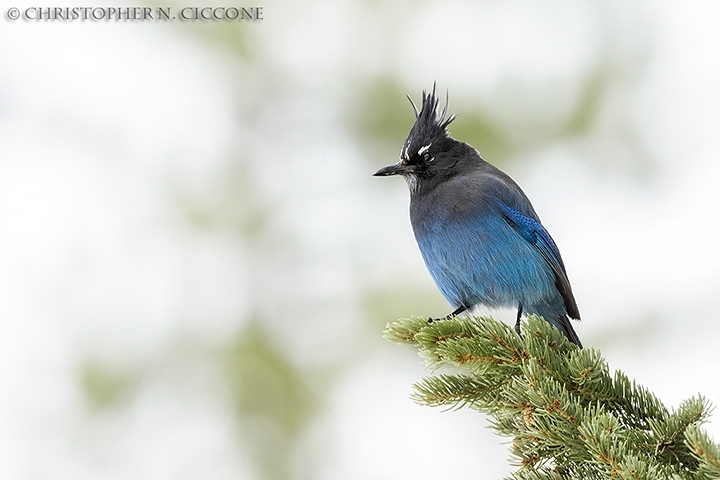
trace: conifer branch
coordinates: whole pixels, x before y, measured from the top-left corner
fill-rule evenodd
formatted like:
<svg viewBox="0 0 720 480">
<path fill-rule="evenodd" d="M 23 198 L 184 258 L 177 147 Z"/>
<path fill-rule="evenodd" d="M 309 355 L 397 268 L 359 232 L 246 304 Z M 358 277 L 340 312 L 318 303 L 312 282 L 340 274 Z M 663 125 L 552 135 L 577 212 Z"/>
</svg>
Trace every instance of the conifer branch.
<svg viewBox="0 0 720 480">
<path fill-rule="evenodd" d="M 416 384 L 413 398 L 418 404 L 451 408 L 471 407 L 489 415 L 492 428 L 502 435 L 512 437 L 511 462 L 519 467 L 509 478 L 519 480 L 582 478 L 589 479 L 720 479 L 720 448 L 700 427 L 711 411 L 709 403 L 701 396 L 691 397 L 674 410 L 668 410 L 656 396 L 618 371 L 612 374 L 600 352 L 591 348 L 580 349 L 569 341 L 556 329 L 540 318 L 531 315 L 523 324 L 521 337 L 507 325 L 489 318 L 458 318 L 430 323 L 420 318 L 405 319 L 388 324 L 385 334 L 393 342 L 414 344 L 433 370 L 449 365 L 451 371 L 425 378 Z"/>
</svg>

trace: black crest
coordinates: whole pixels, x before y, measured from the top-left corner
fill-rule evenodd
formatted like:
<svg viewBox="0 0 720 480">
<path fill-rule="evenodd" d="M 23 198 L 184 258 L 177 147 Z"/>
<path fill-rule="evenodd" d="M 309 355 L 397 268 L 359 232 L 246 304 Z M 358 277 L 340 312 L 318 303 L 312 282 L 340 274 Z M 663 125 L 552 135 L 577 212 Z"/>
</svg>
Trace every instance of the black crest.
<svg viewBox="0 0 720 480">
<path fill-rule="evenodd" d="M 406 159 L 415 154 L 421 148 L 448 136 L 448 125 L 456 118 L 455 114 L 447 118 L 448 104 L 448 98 L 446 94 L 446 102 L 442 111 L 439 111 L 439 100 L 436 94 L 436 85 L 434 82 L 431 94 L 423 90 L 421 108 L 419 112 L 415 104 L 409 95 L 407 97 L 411 104 L 415 113 L 416 121 L 411 129 L 401 152 L 401 157 Z"/>
</svg>

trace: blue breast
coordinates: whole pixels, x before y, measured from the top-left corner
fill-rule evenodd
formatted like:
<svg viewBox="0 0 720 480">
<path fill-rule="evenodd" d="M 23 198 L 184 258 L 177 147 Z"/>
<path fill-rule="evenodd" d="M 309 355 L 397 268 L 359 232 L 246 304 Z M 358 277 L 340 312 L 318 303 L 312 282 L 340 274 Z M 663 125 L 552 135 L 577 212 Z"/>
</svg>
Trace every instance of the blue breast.
<svg viewBox="0 0 720 480">
<path fill-rule="evenodd" d="M 411 218 L 416 239 L 428 270 L 444 296 L 455 307 L 481 304 L 491 307 L 516 307 L 520 304 L 529 305 L 557 296 L 554 274 L 540 252 L 509 224 L 501 209 L 481 201 L 470 211 L 462 205 L 447 205 L 416 209 Z"/>
</svg>

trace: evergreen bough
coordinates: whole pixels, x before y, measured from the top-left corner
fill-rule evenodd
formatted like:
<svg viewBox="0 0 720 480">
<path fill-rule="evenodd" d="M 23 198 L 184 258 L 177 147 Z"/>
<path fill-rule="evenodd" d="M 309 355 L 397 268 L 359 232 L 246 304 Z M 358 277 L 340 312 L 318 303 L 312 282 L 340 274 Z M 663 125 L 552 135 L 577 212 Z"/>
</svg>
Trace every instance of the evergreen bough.
<svg viewBox="0 0 720 480">
<path fill-rule="evenodd" d="M 434 370 L 449 364 L 456 372 L 433 375 L 416 384 L 413 399 L 423 405 L 456 408 L 468 406 L 490 415 L 492 428 L 502 435 L 512 437 L 511 462 L 519 467 L 509 478 L 518 480 L 563 479 L 720 479 L 720 448 L 700 427 L 711 411 L 711 405 L 701 396 L 690 397 L 675 410 L 670 410 L 653 394 L 618 371 L 611 373 L 599 351 L 591 348 L 580 349 L 571 343 L 556 329 L 540 318 L 531 315 L 523 324 L 522 337 L 506 324 L 487 317 L 457 318 L 429 323 L 423 318 L 402 319 L 388 324 L 385 333 L 390 341 L 414 344 Z"/>
</svg>

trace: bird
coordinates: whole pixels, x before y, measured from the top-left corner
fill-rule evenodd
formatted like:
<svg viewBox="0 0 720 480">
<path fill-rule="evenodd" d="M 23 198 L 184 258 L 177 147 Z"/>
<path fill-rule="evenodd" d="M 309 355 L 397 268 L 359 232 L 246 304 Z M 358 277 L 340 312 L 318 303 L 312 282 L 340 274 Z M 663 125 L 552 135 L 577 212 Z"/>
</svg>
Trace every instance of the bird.
<svg viewBox="0 0 720 480">
<path fill-rule="evenodd" d="M 415 238 L 428 271 L 442 294 L 455 310 L 438 321 L 451 318 L 480 305 L 493 309 L 517 307 L 516 332 L 522 335 L 520 326 L 522 315 L 536 314 L 561 331 L 569 341 L 582 348 L 582 344 L 569 319 L 580 320 L 580 315 L 559 249 L 541 221 L 527 196 L 511 177 L 483 159 L 475 148 L 450 136 L 448 127 L 457 115 L 448 115 L 449 94 L 441 111 L 435 83 L 430 94 L 423 90 L 421 109 L 417 108 L 411 97 L 407 95 L 415 115 L 415 121 L 400 151 L 399 161 L 375 171 L 374 176 L 400 175 L 405 179 L 410 191 L 410 219 Z"/>
</svg>

